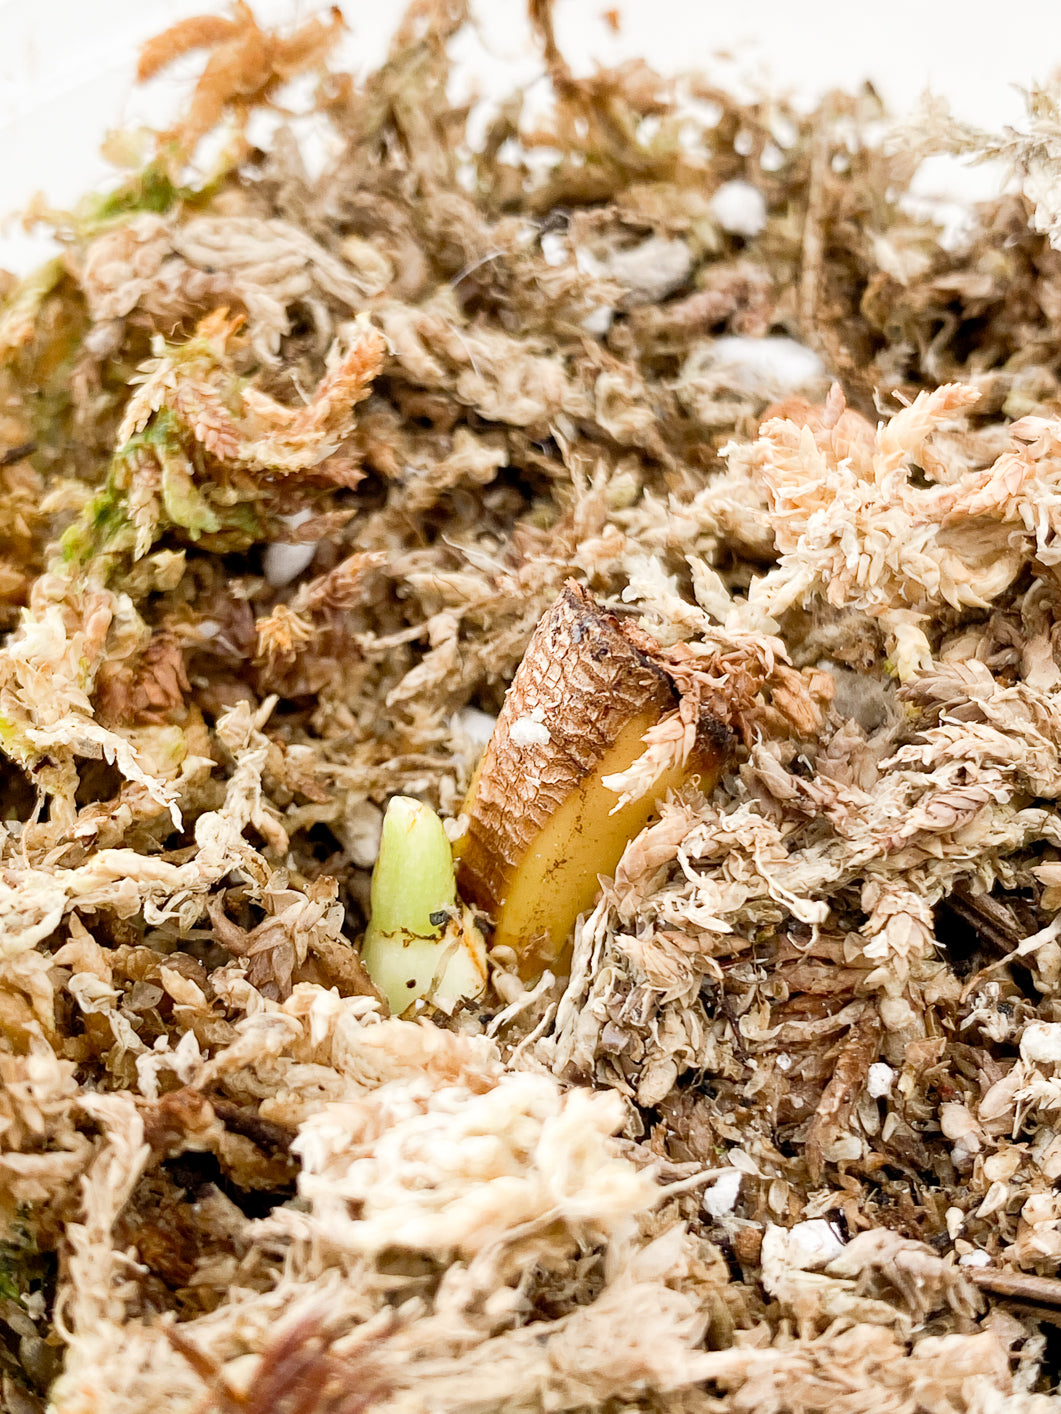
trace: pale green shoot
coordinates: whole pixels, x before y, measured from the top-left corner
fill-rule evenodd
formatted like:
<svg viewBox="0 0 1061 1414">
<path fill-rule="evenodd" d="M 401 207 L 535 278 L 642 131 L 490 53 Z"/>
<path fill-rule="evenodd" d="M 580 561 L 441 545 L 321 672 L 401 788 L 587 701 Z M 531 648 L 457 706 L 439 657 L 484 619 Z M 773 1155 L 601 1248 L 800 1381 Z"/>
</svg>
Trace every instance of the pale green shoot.
<svg viewBox="0 0 1061 1414">
<path fill-rule="evenodd" d="M 371 978 L 386 997 L 394 1015 L 402 1013 L 417 1000 L 425 1000 L 449 1012 L 459 1000 L 474 998 L 484 989 L 486 978 L 485 946 L 481 935 L 458 905 L 451 848 L 440 819 L 428 806 L 413 798 L 398 796 L 389 801 L 383 824 L 380 848 L 371 881 L 371 917 L 362 948 L 362 959 Z"/>
</svg>

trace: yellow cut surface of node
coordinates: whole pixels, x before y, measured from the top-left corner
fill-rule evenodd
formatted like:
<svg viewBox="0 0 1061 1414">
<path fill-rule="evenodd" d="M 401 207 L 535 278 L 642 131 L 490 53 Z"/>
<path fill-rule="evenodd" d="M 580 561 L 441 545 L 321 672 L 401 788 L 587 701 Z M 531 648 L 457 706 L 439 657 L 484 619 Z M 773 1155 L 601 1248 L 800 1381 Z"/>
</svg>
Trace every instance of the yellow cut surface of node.
<svg viewBox="0 0 1061 1414">
<path fill-rule="evenodd" d="M 657 800 L 694 778 L 696 767 L 675 767 L 665 773 L 650 793 L 612 813 L 618 796 L 602 784 L 602 777 L 625 770 L 642 753 L 644 732 L 657 718 L 648 712 L 630 719 L 594 771 L 583 779 L 546 822 L 511 875 L 495 914 L 494 943 L 511 947 L 521 961 L 521 971 L 531 975 L 554 963 L 562 954 L 579 914 L 591 908 L 599 891 L 599 876 L 613 874 L 627 844 L 657 812 Z"/>
</svg>

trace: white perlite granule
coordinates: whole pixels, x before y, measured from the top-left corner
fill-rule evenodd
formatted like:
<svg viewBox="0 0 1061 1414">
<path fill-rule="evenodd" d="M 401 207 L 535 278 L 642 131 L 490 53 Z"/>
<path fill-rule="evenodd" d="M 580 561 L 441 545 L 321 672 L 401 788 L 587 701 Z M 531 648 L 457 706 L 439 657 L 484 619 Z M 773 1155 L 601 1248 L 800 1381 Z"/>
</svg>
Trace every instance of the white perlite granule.
<svg viewBox="0 0 1061 1414">
<path fill-rule="evenodd" d="M 710 212 L 720 226 L 729 233 L 748 238 L 756 237 L 766 225 L 767 213 L 765 199 L 756 187 L 743 180 L 733 180 L 724 183 L 717 189 L 710 202 Z"/>
<path fill-rule="evenodd" d="M 544 710 L 540 707 L 535 707 L 530 714 L 518 718 L 513 724 L 509 732 L 510 742 L 519 747 L 545 746 L 549 744 L 551 737 L 548 727 L 544 725 Z"/>
<path fill-rule="evenodd" d="M 703 1209 L 712 1218 L 719 1218 L 733 1212 L 739 1193 L 743 1175 L 736 1169 L 724 1171 L 705 1192 L 703 1198 Z"/>
<path fill-rule="evenodd" d="M 869 1068 L 867 1078 L 867 1092 L 871 1098 L 877 1099 L 882 1098 L 890 1093 L 895 1079 L 895 1071 L 886 1062 L 875 1062 Z"/>
<path fill-rule="evenodd" d="M 1020 1053 L 1023 1060 L 1041 1063 L 1061 1063 L 1061 1023 L 1035 1021 L 1026 1025 L 1020 1039 Z"/>
</svg>

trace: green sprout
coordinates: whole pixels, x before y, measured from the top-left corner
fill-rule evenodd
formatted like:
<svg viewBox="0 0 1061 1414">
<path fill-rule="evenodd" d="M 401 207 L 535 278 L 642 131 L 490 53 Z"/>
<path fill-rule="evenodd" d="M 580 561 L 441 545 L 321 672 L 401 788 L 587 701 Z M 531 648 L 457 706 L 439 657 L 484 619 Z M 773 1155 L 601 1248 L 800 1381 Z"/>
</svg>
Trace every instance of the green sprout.
<svg viewBox="0 0 1061 1414">
<path fill-rule="evenodd" d="M 431 808 L 414 798 L 399 796 L 390 800 L 384 819 L 379 853 L 373 872 L 371 886 L 371 917 L 362 948 L 362 962 L 396 1015 L 403 1012 L 416 1001 L 423 999 L 448 1012 L 460 1000 L 473 998 L 483 991 L 486 977 L 485 949 L 481 935 L 458 905 L 452 851 L 441 821 Z"/>
</svg>

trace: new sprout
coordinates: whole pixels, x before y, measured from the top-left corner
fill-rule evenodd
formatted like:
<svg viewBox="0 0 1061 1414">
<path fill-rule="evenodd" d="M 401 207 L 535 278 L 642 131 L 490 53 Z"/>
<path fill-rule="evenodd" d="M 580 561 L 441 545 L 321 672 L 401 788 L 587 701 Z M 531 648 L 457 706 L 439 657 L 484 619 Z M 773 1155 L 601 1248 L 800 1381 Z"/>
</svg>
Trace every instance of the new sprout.
<svg viewBox="0 0 1061 1414">
<path fill-rule="evenodd" d="M 458 1001 L 478 996 L 487 980 L 483 939 L 457 901 L 452 852 L 441 821 L 431 808 L 415 799 L 398 795 L 389 802 L 383 823 L 380 847 L 371 882 L 371 916 L 361 952 L 364 965 L 396 1015 L 422 998 L 448 1012 Z"/>
</svg>

